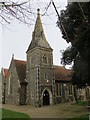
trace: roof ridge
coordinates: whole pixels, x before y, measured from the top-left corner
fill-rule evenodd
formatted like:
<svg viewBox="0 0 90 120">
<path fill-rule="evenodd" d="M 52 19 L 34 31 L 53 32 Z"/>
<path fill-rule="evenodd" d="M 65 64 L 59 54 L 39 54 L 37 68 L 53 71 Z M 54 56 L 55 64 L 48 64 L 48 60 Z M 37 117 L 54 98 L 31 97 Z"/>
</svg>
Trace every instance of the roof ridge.
<svg viewBox="0 0 90 120">
<path fill-rule="evenodd" d="M 8 70 L 8 68 L 3 68 L 4 70 Z"/>
<path fill-rule="evenodd" d="M 66 68 L 64 66 L 54 65 L 56 67 L 61 67 Z"/>
<path fill-rule="evenodd" d="M 63 66 L 55 65 L 54 66 L 59 68 L 60 68 L 60 67 L 66 70 L 68 70 L 72 71 L 72 69 L 68 69 Z"/>
<path fill-rule="evenodd" d="M 24 60 L 14 59 L 14 61 L 17 61 L 28 62 Z"/>
</svg>

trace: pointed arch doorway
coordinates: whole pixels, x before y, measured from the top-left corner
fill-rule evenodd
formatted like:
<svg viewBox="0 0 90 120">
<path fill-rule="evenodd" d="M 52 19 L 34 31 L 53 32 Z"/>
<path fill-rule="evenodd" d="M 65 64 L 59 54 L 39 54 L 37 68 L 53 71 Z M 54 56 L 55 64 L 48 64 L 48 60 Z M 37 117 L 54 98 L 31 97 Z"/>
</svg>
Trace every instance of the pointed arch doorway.
<svg viewBox="0 0 90 120">
<path fill-rule="evenodd" d="M 49 94 L 47 90 L 45 90 L 43 94 L 43 106 L 48 105 L 50 105 L 50 98 Z"/>
</svg>

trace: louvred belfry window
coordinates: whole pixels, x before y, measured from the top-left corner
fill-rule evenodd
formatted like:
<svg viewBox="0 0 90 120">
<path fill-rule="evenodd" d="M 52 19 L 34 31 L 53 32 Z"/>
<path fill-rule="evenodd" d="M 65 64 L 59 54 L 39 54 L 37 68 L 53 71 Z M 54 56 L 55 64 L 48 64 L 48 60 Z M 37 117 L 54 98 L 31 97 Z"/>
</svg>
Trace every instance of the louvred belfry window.
<svg viewBox="0 0 90 120">
<path fill-rule="evenodd" d="M 47 54 L 43 55 L 43 63 L 47 63 L 47 59 L 46 55 Z"/>
</svg>

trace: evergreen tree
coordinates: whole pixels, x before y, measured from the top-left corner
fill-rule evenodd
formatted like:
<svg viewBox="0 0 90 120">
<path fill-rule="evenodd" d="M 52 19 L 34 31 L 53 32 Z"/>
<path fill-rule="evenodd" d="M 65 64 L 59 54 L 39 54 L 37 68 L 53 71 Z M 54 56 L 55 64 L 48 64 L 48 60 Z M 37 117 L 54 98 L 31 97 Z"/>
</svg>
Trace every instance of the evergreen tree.
<svg viewBox="0 0 90 120">
<path fill-rule="evenodd" d="M 88 78 L 89 73 L 88 70 L 88 64 L 89 50 L 89 46 L 88 41 L 90 38 L 90 25 L 88 19 L 89 12 L 88 9 L 88 4 L 90 3 L 80 3 L 76 2 L 78 3 L 72 3 L 68 4 L 66 10 L 62 10 L 61 13 L 61 21 L 57 20 L 59 21 L 57 23 L 59 28 L 61 29 L 63 37 L 62 35 L 62 37 L 67 40 L 65 32 L 62 29 L 60 23 L 62 20 L 62 23 L 67 33 L 69 40 L 70 43 L 71 41 L 71 46 L 67 48 L 63 53 L 62 51 L 62 56 L 61 63 L 65 65 L 67 64 L 70 65 L 73 61 L 73 68 L 72 79 L 72 83 L 78 87 L 82 87 L 88 85 L 90 85 L 90 82 Z"/>
</svg>

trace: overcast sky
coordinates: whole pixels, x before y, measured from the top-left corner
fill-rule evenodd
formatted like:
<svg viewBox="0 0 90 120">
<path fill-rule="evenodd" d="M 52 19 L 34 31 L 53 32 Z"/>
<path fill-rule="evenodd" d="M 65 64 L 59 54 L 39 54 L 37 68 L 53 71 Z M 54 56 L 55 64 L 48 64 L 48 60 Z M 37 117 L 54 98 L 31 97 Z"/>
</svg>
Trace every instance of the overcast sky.
<svg viewBox="0 0 90 120">
<path fill-rule="evenodd" d="M 7 68 L 9 67 L 12 56 L 13 53 L 15 58 L 15 59 L 26 60 L 26 50 L 27 50 L 32 38 L 32 33 L 34 29 L 34 25 L 35 23 L 34 21 L 33 25 L 29 26 L 26 25 L 18 22 L 19 21 L 15 20 L 11 24 L 7 26 L 9 29 L 4 28 L 4 30 L 0 24 L 0 68 L 3 67 Z M 47 40 L 53 49 L 53 59 L 54 65 L 61 65 L 60 63 L 61 53 L 60 55 L 60 50 L 64 50 L 71 44 L 67 44 L 67 43 L 62 37 L 61 33 L 59 29 L 56 25 L 57 17 L 55 13 L 54 8 L 51 6 L 48 11 L 48 13 L 53 13 L 53 14 L 49 16 L 45 16 L 41 17 L 41 18 L 43 25 L 45 35 Z M 33 2 L 32 6 L 35 13 L 37 12 L 37 8 L 39 7 L 40 8 L 40 12 L 42 13 L 44 4 L 40 4 L 40 2 L 39 1 L 37 5 L 37 3 Z M 57 7 L 59 7 L 58 11 L 59 11 L 66 8 L 65 7 L 67 3 L 65 0 L 61 0 L 61 2 L 57 1 L 56 3 Z M 36 20 L 36 16 L 32 19 Z"/>
</svg>

